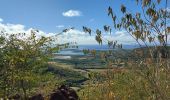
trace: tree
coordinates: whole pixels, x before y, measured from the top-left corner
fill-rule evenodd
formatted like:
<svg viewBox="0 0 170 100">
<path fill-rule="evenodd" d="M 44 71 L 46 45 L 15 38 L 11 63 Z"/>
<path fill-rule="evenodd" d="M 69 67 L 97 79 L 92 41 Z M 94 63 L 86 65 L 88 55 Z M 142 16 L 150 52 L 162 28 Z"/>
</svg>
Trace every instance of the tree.
<svg viewBox="0 0 170 100">
<path fill-rule="evenodd" d="M 110 16 L 113 22 L 113 28 L 117 29 L 118 30 L 125 30 L 128 34 L 134 38 L 134 39 L 141 47 L 140 51 L 147 52 L 145 55 L 143 52 L 142 57 L 138 56 L 136 61 L 130 62 L 129 68 L 131 68 L 129 70 L 133 72 L 136 76 L 131 83 L 134 84 L 141 78 L 144 80 L 139 80 L 143 83 L 143 88 L 148 91 L 147 92 L 143 93 L 150 96 L 148 96 L 148 98 L 157 99 L 167 100 L 169 95 L 168 92 L 170 88 L 169 87 L 170 82 L 169 84 L 170 77 L 168 77 L 170 69 L 169 64 L 169 52 L 168 41 L 170 30 L 169 22 L 170 20 L 170 13 L 167 9 L 168 5 L 168 0 L 136 0 L 137 6 L 140 7 L 142 12 L 135 12 L 135 13 L 128 11 L 127 7 L 126 6 L 122 4 L 120 8 L 121 13 L 122 11 L 122 16 L 116 16 L 113 11 L 112 7 L 108 7 L 108 16 Z M 102 33 L 101 31 L 97 29 L 95 33 L 92 29 L 91 29 L 87 27 L 83 26 L 83 30 L 87 33 L 92 34 L 92 32 L 96 34 L 96 41 L 100 44 L 104 43 L 102 42 L 108 43 L 109 48 L 110 47 L 117 47 L 121 49 L 122 45 L 117 43 L 117 41 L 110 41 L 102 37 Z M 104 25 L 104 31 L 106 32 L 110 32 L 111 34 L 112 27 L 107 25 Z M 143 44 L 148 49 L 142 49 Z M 134 90 L 139 92 L 139 93 L 143 92 L 140 90 Z M 135 84 L 134 87 L 138 88 Z M 160 6 L 163 5 L 165 6 Z"/>
<path fill-rule="evenodd" d="M 68 43 L 59 45 L 55 44 L 56 38 L 59 35 L 71 29 L 68 29 L 56 35 L 56 37 L 44 37 L 45 36 L 37 37 L 36 34 L 40 31 L 36 30 L 32 30 L 30 31 L 30 35 L 26 35 L 26 33 L 20 33 L 10 34 L 3 32 L 0 35 L 0 69 L 1 67 L 0 74 L 0 97 L 3 96 L 3 98 L 7 98 L 15 93 L 19 93 L 23 95 L 23 99 L 27 99 L 28 97 L 27 93 L 29 88 L 34 86 L 33 85 L 35 82 L 37 85 L 39 80 L 36 80 L 38 76 L 38 70 L 47 64 L 49 58 L 51 58 L 53 52 L 59 50 L 61 47 L 69 45 Z"/>
</svg>

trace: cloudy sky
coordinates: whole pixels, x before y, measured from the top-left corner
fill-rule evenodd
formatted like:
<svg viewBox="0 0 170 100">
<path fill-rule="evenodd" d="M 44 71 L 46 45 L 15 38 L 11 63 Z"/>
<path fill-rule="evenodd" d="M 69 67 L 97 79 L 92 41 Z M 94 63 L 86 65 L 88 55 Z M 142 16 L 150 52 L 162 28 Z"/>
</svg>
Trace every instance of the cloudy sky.
<svg viewBox="0 0 170 100">
<path fill-rule="evenodd" d="M 56 34 L 62 30 L 62 29 L 70 27 L 75 27 L 75 29 L 63 34 L 63 35 L 59 36 L 59 42 L 63 43 L 64 42 L 68 42 L 75 41 L 79 43 L 80 44 L 96 44 L 96 42 L 94 38 L 94 36 L 89 36 L 89 35 L 82 32 L 82 26 L 87 26 L 95 30 L 98 29 L 103 29 L 104 24 L 105 25 L 109 25 L 113 26 L 110 17 L 107 16 L 107 9 L 110 5 L 112 7 L 115 13 L 119 16 L 121 16 L 120 10 L 120 5 L 123 4 L 127 5 L 132 12 L 135 11 L 140 11 L 138 7 L 135 7 L 136 3 L 135 0 L 0 0 L 0 30 L 5 30 L 9 32 L 18 32 L 27 31 L 31 29 L 32 28 L 41 30 L 42 35 L 52 35 Z M 113 34 L 111 37 L 109 34 L 105 33 L 104 37 L 108 38 L 112 40 L 117 40 L 122 43 L 127 44 L 134 43 L 134 41 L 125 31 L 121 30 L 113 30 Z"/>
</svg>

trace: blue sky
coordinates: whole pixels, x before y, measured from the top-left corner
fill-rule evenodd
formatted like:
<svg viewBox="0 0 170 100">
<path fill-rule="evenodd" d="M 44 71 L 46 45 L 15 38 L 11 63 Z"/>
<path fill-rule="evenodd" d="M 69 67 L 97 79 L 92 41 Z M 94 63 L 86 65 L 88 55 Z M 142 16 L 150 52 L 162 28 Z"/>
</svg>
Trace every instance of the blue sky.
<svg viewBox="0 0 170 100">
<path fill-rule="evenodd" d="M 128 10 L 132 11 L 140 11 L 138 7 L 136 7 L 136 3 L 135 0 L 0 0 L 0 19 L 1 24 L 8 26 L 7 24 L 13 24 L 12 28 L 16 25 L 21 25 L 20 28 L 24 28 L 24 30 L 31 28 L 35 28 L 41 30 L 46 33 L 55 33 L 59 32 L 64 28 L 65 28 L 73 26 L 77 29 L 76 30 L 75 32 L 81 32 L 82 28 L 82 26 L 87 26 L 92 28 L 93 29 L 103 29 L 103 25 L 107 24 L 108 25 L 112 25 L 112 23 L 111 18 L 107 16 L 107 9 L 110 5 L 112 7 L 114 11 L 117 15 L 121 16 L 120 10 L 120 4 L 124 4 L 128 6 Z M 121 33 L 114 30 L 114 32 L 116 36 L 116 32 Z M 68 36 L 67 39 L 69 39 Z"/>
<path fill-rule="evenodd" d="M 95 28 L 99 28 L 103 27 L 103 25 L 107 24 L 111 24 L 111 20 L 107 15 L 107 10 L 108 6 L 112 6 L 115 10 L 115 11 L 119 10 L 121 2 L 122 3 L 129 3 L 129 7 L 130 5 L 132 7 L 134 2 L 131 2 L 134 0 L 0 0 L 1 4 L 0 5 L 0 16 L 4 21 L 4 23 L 8 23 L 19 24 L 25 25 L 27 28 L 32 27 L 34 27 L 43 30 L 47 32 L 55 32 L 59 30 L 55 26 L 62 25 L 63 25 L 67 27 L 69 26 L 73 26 L 77 28 L 81 28 L 83 25 Z M 75 10 L 80 11 L 82 15 L 78 17 L 65 17 L 61 14 L 69 10 Z"/>
</svg>

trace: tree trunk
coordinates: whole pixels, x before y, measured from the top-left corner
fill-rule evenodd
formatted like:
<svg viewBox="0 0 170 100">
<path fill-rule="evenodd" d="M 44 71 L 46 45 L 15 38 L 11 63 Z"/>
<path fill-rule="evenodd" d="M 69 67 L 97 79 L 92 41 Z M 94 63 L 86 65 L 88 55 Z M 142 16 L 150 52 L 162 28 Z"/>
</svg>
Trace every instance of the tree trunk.
<svg viewBox="0 0 170 100">
<path fill-rule="evenodd" d="M 21 83 L 21 87 L 23 91 L 24 95 L 24 100 L 27 100 L 27 96 L 25 87 L 24 86 L 24 80 L 22 78 Z"/>
</svg>

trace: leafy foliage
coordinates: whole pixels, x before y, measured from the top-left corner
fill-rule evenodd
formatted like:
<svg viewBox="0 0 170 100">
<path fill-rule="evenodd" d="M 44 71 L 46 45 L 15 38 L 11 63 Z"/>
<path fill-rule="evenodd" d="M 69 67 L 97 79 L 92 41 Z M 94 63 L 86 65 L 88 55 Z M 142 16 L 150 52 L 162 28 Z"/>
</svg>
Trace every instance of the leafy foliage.
<svg viewBox="0 0 170 100">
<path fill-rule="evenodd" d="M 30 35 L 27 35 L 24 33 L 7 34 L 4 32 L 1 33 L 0 44 L 1 45 L 0 50 L 0 59 L 1 57 L 0 64 L 0 69 L 1 67 L 0 74 L 0 97 L 4 98 L 8 98 L 10 96 L 14 93 L 22 94 L 23 98 L 23 99 L 27 99 L 28 95 L 28 90 L 32 90 L 34 88 L 41 82 L 42 82 L 41 78 L 44 77 L 44 80 L 49 81 L 53 76 L 55 80 L 54 76 L 47 73 L 46 75 L 49 76 L 47 80 L 44 76 L 45 75 L 41 75 L 41 71 L 38 70 L 45 68 L 43 67 L 47 67 L 47 62 L 50 56 L 51 58 L 52 56 L 52 52 L 60 49 L 63 45 L 59 46 L 59 45 L 54 46 L 54 39 L 51 37 L 46 37 L 40 36 L 42 37 L 37 37 L 36 34 L 40 31 L 36 30 L 31 30 Z M 64 44 L 65 47 L 69 44 Z"/>
<path fill-rule="evenodd" d="M 136 58 L 132 57 L 128 58 L 128 60 L 121 59 L 124 64 L 126 65 L 124 69 L 127 71 L 121 71 L 117 73 L 109 71 L 112 66 L 113 60 L 113 50 L 108 54 L 110 54 L 108 58 L 104 53 L 100 56 L 105 59 L 106 65 L 108 68 L 108 72 L 106 72 L 106 82 L 104 82 L 93 84 L 94 82 L 90 83 L 85 89 L 80 92 L 82 97 L 86 99 L 101 99 L 101 100 L 106 98 L 111 100 L 116 99 L 156 99 L 165 100 L 169 99 L 170 94 L 169 93 L 169 84 L 170 86 L 169 77 L 169 56 L 168 42 L 169 34 L 169 23 L 170 19 L 169 15 L 170 13 L 167 9 L 168 5 L 168 0 L 136 0 L 138 7 L 140 7 L 142 12 L 130 12 L 125 5 L 121 5 L 120 9 L 122 13 L 122 16 L 115 15 L 111 6 L 108 7 L 108 16 L 110 16 L 113 22 L 113 28 L 120 30 L 125 30 L 129 35 L 133 37 L 140 46 L 145 45 L 146 49 L 141 48 L 135 50 Z M 109 47 L 113 46 L 122 47 L 122 45 L 117 44 L 117 41 L 109 41 L 103 38 L 101 31 L 97 30 L 96 33 L 96 41 L 101 45 L 101 40 L 105 42 L 106 41 Z M 103 29 L 107 32 L 112 28 L 105 25 Z M 159 6 L 163 1 L 165 4 L 165 8 Z M 84 94 L 84 92 L 88 92 L 88 95 Z M 115 80 L 115 75 L 117 77 Z M 113 70 L 117 70 L 116 68 Z"/>
</svg>

